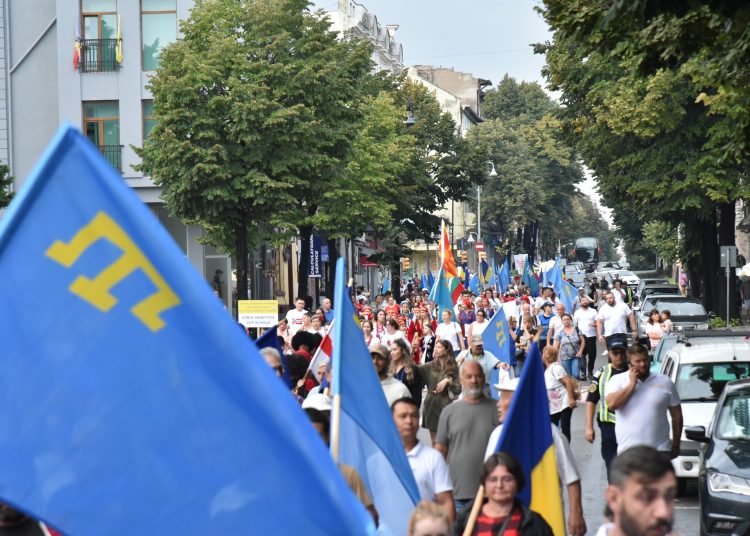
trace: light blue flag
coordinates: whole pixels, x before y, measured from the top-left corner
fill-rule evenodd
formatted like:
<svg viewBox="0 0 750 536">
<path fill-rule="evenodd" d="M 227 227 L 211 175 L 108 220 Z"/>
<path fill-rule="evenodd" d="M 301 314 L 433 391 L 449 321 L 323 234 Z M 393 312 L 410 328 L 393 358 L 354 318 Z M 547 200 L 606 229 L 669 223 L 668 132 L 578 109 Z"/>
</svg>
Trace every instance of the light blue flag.
<svg viewBox="0 0 750 536">
<path fill-rule="evenodd" d="M 429 288 L 427 280 L 427 276 L 424 274 L 422 274 L 420 278 L 420 288 L 424 289 Z"/>
<path fill-rule="evenodd" d="M 507 292 L 509 288 L 510 284 L 510 269 L 509 264 L 507 256 L 504 261 L 503 266 L 500 271 L 498 275 L 498 282 L 500 290 L 503 294 Z"/>
<path fill-rule="evenodd" d="M 515 347 L 511 332 L 502 308 L 494 314 L 487 328 L 482 332 L 483 347 L 497 357 L 502 362 L 511 363 L 511 352 L 514 352 Z"/>
<path fill-rule="evenodd" d="M 574 304 L 575 300 L 578 295 L 578 290 L 576 287 L 564 280 L 561 280 L 561 290 L 558 295 L 562 303 L 564 304 L 566 311 L 572 315 L 573 313 Z"/>
<path fill-rule="evenodd" d="M 437 314 L 436 316 L 438 320 L 442 318 L 442 311 L 449 310 L 455 321 L 455 315 L 453 297 L 453 288 L 454 278 L 448 276 L 442 266 L 441 268 L 438 277 L 430 293 L 429 300 L 434 301 L 437 306 Z"/>
<path fill-rule="evenodd" d="M 390 280 L 390 274 L 388 273 L 383 280 L 381 294 L 384 294 L 390 291 L 391 287 Z"/>
<path fill-rule="evenodd" d="M 480 283 L 478 275 L 475 273 L 470 276 L 468 286 L 469 290 L 476 294 L 479 294 L 480 290 Z"/>
<path fill-rule="evenodd" d="M 434 284 L 435 280 L 435 279 L 430 269 L 428 269 L 427 277 L 427 281 L 428 287 L 425 288 L 432 288 Z"/>
<path fill-rule="evenodd" d="M 522 280 L 531 290 L 534 297 L 539 296 L 539 286 L 538 281 L 535 276 L 531 264 L 530 258 L 527 255 L 524 265 L 522 275 Z"/>
<path fill-rule="evenodd" d="M 552 287 L 555 293 L 559 295 L 562 291 L 563 287 L 562 283 L 563 281 L 562 272 L 560 264 L 560 256 L 558 256 L 555 261 L 552 267 L 546 273 L 546 286 Z"/>
<path fill-rule="evenodd" d="M 372 518 L 348 488 L 304 413 L 210 290 L 154 216 L 90 142 L 70 125 L 62 127 L 11 205 L 0 226 L 0 302 L 5 312 L 0 323 L 0 404 L 3 414 L 0 434 L 0 497 L 65 533 L 77 535 L 184 534 L 373 534 Z"/>
<path fill-rule="evenodd" d="M 370 492 L 380 519 L 379 534 L 406 535 L 409 517 L 420 499 L 418 489 L 377 374 L 357 320 L 357 316 L 346 293 L 344 267 L 344 259 L 338 259 L 336 269 L 334 303 L 339 304 L 335 309 L 335 328 L 333 333 L 332 386 L 335 406 L 340 403 L 339 461 L 356 469 Z M 332 430 L 336 429 L 337 414 L 334 410 Z M 330 445 L 335 451 L 335 437 Z"/>
</svg>

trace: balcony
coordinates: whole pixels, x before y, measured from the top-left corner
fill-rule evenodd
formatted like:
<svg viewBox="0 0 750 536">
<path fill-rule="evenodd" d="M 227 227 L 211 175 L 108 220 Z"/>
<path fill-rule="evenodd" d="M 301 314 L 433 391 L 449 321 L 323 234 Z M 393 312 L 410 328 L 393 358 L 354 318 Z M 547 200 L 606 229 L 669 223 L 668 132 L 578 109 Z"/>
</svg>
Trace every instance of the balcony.
<svg viewBox="0 0 750 536">
<path fill-rule="evenodd" d="M 122 175 L 122 153 L 123 145 L 100 145 L 99 149 L 102 153 L 107 161 Z"/>
<path fill-rule="evenodd" d="M 118 70 L 120 65 L 116 59 L 116 53 L 117 39 L 82 39 L 80 66 L 80 71 L 85 73 L 104 72 L 114 72 Z"/>
</svg>

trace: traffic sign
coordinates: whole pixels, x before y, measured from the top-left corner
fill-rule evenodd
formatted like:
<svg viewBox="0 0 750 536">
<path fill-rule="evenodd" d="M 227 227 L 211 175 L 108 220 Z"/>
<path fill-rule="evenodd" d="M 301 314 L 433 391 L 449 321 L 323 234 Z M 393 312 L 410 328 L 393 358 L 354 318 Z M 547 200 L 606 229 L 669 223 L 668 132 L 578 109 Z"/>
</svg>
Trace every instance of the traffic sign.
<svg viewBox="0 0 750 536">
<path fill-rule="evenodd" d="M 737 250 L 736 246 L 720 246 L 720 267 L 737 267 Z"/>
<path fill-rule="evenodd" d="M 475 245 L 476 250 L 479 251 L 483 251 L 484 249 L 484 243 L 482 242 L 477 241 Z"/>
</svg>

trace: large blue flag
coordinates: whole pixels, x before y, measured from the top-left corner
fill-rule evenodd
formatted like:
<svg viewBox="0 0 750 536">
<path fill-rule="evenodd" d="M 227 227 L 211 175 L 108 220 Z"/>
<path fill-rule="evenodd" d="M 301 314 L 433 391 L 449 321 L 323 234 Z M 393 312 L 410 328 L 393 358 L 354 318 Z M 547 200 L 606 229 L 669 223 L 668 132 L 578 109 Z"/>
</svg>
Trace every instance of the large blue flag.
<svg viewBox="0 0 750 536">
<path fill-rule="evenodd" d="M 429 288 L 426 274 L 422 274 L 420 278 L 420 288 L 425 289 Z"/>
<path fill-rule="evenodd" d="M 443 266 L 440 271 L 431 291 L 428 299 L 435 302 L 437 306 L 437 312 L 436 316 L 439 322 L 443 310 L 449 310 L 455 320 L 455 315 L 453 297 L 453 285 L 456 279 L 448 276 Z"/>
<path fill-rule="evenodd" d="M 469 280 L 468 286 L 469 290 L 475 294 L 479 294 L 481 289 L 480 288 L 480 281 L 478 275 L 475 273 L 470 275 Z"/>
<path fill-rule="evenodd" d="M 0 324 L 0 404 L 3 414 L 0 435 L 0 498 L 65 532 L 73 535 L 282 533 L 355 534 L 374 532 L 371 516 L 349 490 L 320 439 L 283 384 L 277 378 L 156 219 L 91 143 L 71 126 L 63 126 L 0 223 L 0 302 L 5 313 Z"/>
<path fill-rule="evenodd" d="M 524 264 L 522 275 L 522 281 L 531 289 L 532 293 L 535 297 L 539 295 L 539 285 L 537 280 L 534 274 L 530 259 L 527 255 L 526 261 Z"/>
<path fill-rule="evenodd" d="M 561 287 L 559 292 L 556 291 L 562 303 L 564 304 L 566 311 L 572 315 L 573 313 L 574 304 L 575 300 L 578 295 L 578 289 L 573 285 L 566 281 L 561 279 L 560 283 Z"/>
<path fill-rule="evenodd" d="M 383 280 L 381 294 L 385 294 L 391 290 L 390 275 L 390 273 L 387 273 Z"/>
<path fill-rule="evenodd" d="M 498 285 L 500 290 L 504 294 L 508 291 L 510 284 L 510 269 L 509 264 L 507 256 L 504 261 L 503 266 L 497 276 L 498 280 Z"/>
<path fill-rule="evenodd" d="M 336 285 L 334 294 L 336 327 L 333 334 L 332 385 L 335 407 L 340 404 L 340 416 L 334 408 L 332 430 L 339 428 L 338 449 L 338 458 L 340 462 L 351 466 L 357 470 L 369 490 L 380 518 L 380 533 L 385 534 L 406 535 L 409 517 L 420 498 L 418 489 L 377 374 L 357 320 L 357 315 L 346 295 L 344 265 L 344 259 L 338 259 L 336 269 Z M 332 438 L 331 447 L 335 457 L 336 438 Z"/>
<path fill-rule="evenodd" d="M 565 530 L 560 487 L 549 415 L 549 403 L 544 377 L 544 368 L 537 343 L 532 343 L 520 379 L 518 387 L 513 397 L 508 413 L 504 418 L 503 426 L 495 452 L 505 452 L 516 458 L 523 467 L 526 483 L 525 488 L 516 495 L 522 503 L 544 517 L 556 536 L 565 536 Z"/>
<path fill-rule="evenodd" d="M 510 364 L 512 352 L 515 352 L 515 346 L 510 329 L 503 310 L 501 307 L 493 316 L 489 323 L 488 327 L 483 331 L 482 336 L 483 344 L 484 348 L 492 353 L 501 361 Z"/>
<path fill-rule="evenodd" d="M 553 265 L 545 274 L 545 286 L 552 287 L 556 294 L 560 294 L 562 290 L 562 284 L 563 280 L 561 267 L 560 262 L 561 259 L 559 255 L 555 261 Z"/>
<path fill-rule="evenodd" d="M 428 267 L 427 280 L 428 288 L 432 288 L 433 284 L 434 286 L 435 279 L 430 269 Z"/>
</svg>

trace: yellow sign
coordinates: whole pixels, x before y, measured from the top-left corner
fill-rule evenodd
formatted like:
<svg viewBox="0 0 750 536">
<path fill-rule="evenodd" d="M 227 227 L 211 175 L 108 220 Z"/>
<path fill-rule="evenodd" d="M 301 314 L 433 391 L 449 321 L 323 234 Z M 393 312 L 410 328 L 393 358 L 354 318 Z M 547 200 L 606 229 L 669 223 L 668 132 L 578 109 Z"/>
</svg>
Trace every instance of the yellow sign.
<svg viewBox="0 0 750 536">
<path fill-rule="evenodd" d="M 246 327 L 273 327 L 279 322 L 279 303 L 275 300 L 238 300 L 238 321 Z"/>
<path fill-rule="evenodd" d="M 79 230 L 68 243 L 58 240 L 47 249 L 46 255 L 66 268 L 71 268 L 87 249 L 101 239 L 106 239 L 121 249 L 121 256 L 92 279 L 79 275 L 69 287 L 70 291 L 103 312 L 107 312 L 118 303 L 117 298 L 110 293 L 111 289 L 138 269 L 142 270 L 158 290 L 131 307 L 131 312 L 150 329 L 155 332 L 166 326 L 159 314 L 179 304 L 180 300 L 143 253 L 122 228 L 106 214 L 100 211 L 90 222 Z"/>
</svg>

